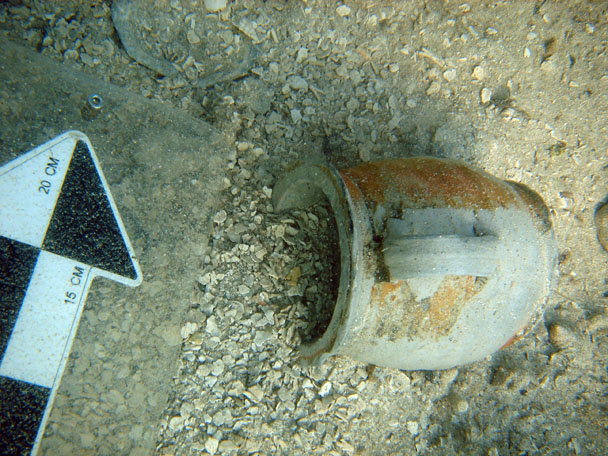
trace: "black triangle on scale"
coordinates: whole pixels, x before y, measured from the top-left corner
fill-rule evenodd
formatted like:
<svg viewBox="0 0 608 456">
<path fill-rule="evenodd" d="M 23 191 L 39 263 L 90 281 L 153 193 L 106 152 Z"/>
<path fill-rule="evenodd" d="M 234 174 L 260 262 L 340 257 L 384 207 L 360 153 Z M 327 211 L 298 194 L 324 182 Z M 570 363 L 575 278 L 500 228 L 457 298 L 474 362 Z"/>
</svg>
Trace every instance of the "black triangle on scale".
<svg viewBox="0 0 608 456">
<path fill-rule="evenodd" d="M 3 357 L 11 334 L 17 320 L 18 314 L 21 307 L 40 252 L 39 248 L 0 236 L 0 361 Z M 4 402 L 0 394 L 0 403 Z"/>
<path fill-rule="evenodd" d="M 60 194 L 47 230 L 42 249 L 127 278 L 136 279 L 138 274 L 135 269 L 104 187 L 86 143 L 78 140 Z"/>
</svg>

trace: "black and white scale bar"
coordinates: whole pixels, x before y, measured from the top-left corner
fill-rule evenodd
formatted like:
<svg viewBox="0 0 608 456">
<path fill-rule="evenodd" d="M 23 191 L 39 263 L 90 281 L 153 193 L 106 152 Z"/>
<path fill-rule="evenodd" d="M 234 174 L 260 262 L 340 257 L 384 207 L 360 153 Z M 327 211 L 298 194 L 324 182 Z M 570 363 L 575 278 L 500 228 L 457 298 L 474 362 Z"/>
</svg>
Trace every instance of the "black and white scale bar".
<svg viewBox="0 0 608 456">
<path fill-rule="evenodd" d="M 82 133 L 71 130 L 0 168 L 0 445 L 4 454 L 36 454 L 79 322 L 93 277 L 102 276 L 133 287 L 141 283 L 141 273 L 132 248 L 89 139 Z"/>
</svg>

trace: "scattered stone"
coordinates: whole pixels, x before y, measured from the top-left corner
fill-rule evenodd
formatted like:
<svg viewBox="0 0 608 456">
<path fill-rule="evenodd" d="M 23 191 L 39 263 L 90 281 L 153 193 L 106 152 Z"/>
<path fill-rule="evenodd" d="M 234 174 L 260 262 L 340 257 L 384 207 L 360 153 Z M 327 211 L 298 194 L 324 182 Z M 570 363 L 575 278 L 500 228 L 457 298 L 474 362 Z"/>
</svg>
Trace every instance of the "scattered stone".
<svg viewBox="0 0 608 456">
<path fill-rule="evenodd" d="M 357 110 L 358 109 L 360 104 L 356 98 L 351 98 L 351 99 L 347 101 L 346 106 L 349 111 L 351 113 Z"/>
<path fill-rule="evenodd" d="M 469 405 L 467 401 L 463 399 L 461 399 L 457 401 L 456 406 L 456 411 L 459 413 L 465 413 L 468 411 L 469 407 Z"/>
<path fill-rule="evenodd" d="M 338 15 L 343 17 L 346 16 L 350 15 L 351 12 L 351 8 L 345 5 L 341 5 L 337 7 L 336 11 Z"/>
<path fill-rule="evenodd" d="M 298 51 L 296 57 L 296 62 L 298 63 L 302 63 L 308 56 L 308 49 L 304 47 L 301 47 Z"/>
<path fill-rule="evenodd" d="M 433 81 L 430 85 L 428 89 L 426 90 L 426 94 L 430 96 L 435 94 L 439 93 L 441 87 L 438 81 Z"/>
<path fill-rule="evenodd" d="M 208 437 L 205 443 L 205 449 L 210 455 L 214 455 L 217 451 L 219 446 L 219 440 L 218 440 L 213 437 Z"/>
<path fill-rule="evenodd" d="M 251 149 L 252 144 L 250 142 L 244 141 L 240 141 L 236 143 L 236 150 L 238 150 L 240 152 L 244 152 L 250 149 Z"/>
<path fill-rule="evenodd" d="M 492 90 L 488 88 L 484 87 L 481 91 L 480 94 L 480 98 L 482 105 L 487 105 L 490 101 L 492 97 Z"/>
<path fill-rule="evenodd" d="M 173 416 L 169 421 L 169 429 L 171 429 L 171 431 L 176 432 L 181 429 L 185 420 L 184 417 L 180 416 Z"/>
<path fill-rule="evenodd" d="M 255 334 L 254 339 L 253 341 L 256 346 L 260 347 L 266 342 L 272 338 L 272 333 L 268 331 L 258 330 Z"/>
<path fill-rule="evenodd" d="M 227 30 L 222 30 L 218 33 L 224 43 L 227 45 L 231 45 L 234 41 L 234 35 L 231 31 L 226 29 Z"/>
<path fill-rule="evenodd" d="M 452 68 L 447 70 L 443 73 L 443 77 L 446 81 L 451 82 L 456 78 L 457 74 L 457 73 L 456 69 Z"/>
<path fill-rule="evenodd" d="M 188 402 L 183 402 L 180 408 L 180 414 L 184 419 L 188 419 L 191 415 L 194 410 L 194 405 Z"/>
<path fill-rule="evenodd" d="M 227 215 L 226 211 L 222 209 L 222 210 L 219 211 L 214 215 L 213 220 L 218 225 L 223 223 L 226 221 Z"/>
<path fill-rule="evenodd" d="M 332 386 L 331 382 L 327 381 L 326 380 L 321 386 L 319 390 L 319 394 L 322 398 L 323 397 L 327 396 L 330 392 L 332 388 Z"/>
<path fill-rule="evenodd" d="M 254 402 L 260 402 L 264 396 L 264 392 L 263 391 L 259 385 L 253 385 L 245 394 L 249 393 L 249 394 Z"/>
<path fill-rule="evenodd" d="M 202 379 L 206 378 L 211 372 L 211 366 L 207 364 L 203 364 L 197 368 L 196 373 L 197 376 Z"/>
<path fill-rule="evenodd" d="M 213 315 L 206 320 L 206 332 L 212 335 L 218 335 L 220 332 L 217 324 L 216 319 Z"/>
<path fill-rule="evenodd" d="M 554 323 L 549 326 L 549 339 L 552 344 L 561 349 L 569 348 L 576 343 L 576 337 L 571 330 L 557 323 Z"/>
<path fill-rule="evenodd" d="M 192 334 L 198 329 L 198 324 L 193 322 L 187 322 L 181 329 L 180 333 L 182 338 L 185 339 L 189 337 Z"/>
<path fill-rule="evenodd" d="M 472 75 L 473 79 L 480 81 L 484 80 L 485 78 L 485 73 L 484 69 L 480 66 L 475 66 L 473 70 Z"/>
<path fill-rule="evenodd" d="M 211 372 L 214 376 L 218 376 L 222 374 L 224 371 L 225 367 L 224 363 L 221 359 L 217 359 L 212 365 Z"/>
<path fill-rule="evenodd" d="M 296 75 L 294 75 L 289 78 L 287 82 L 289 87 L 292 89 L 297 90 L 307 91 L 309 87 L 309 86 L 306 80 L 300 76 Z"/>
<path fill-rule="evenodd" d="M 227 425 L 231 423 L 232 421 L 232 415 L 229 409 L 228 408 L 224 408 L 216 413 L 213 417 L 212 421 L 214 425 L 219 426 Z"/>
<path fill-rule="evenodd" d="M 541 70 L 542 70 L 547 73 L 551 73 L 556 71 L 557 69 L 556 65 L 553 60 L 544 60 L 541 64 Z"/>
<path fill-rule="evenodd" d="M 191 29 L 189 31 L 188 29 L 187 36 L 188 42 L 193 45 L 196 45 L 200 43 L 201 42 L 200 38 L 195 31 L 196 30 Z"/>
<path fill-rule="evenodd" d="M 413 436 L 417 436 L 419 432 L 419 423 L 416 421 L 407 421 L 406 423 L 406 427 L 409 433 Z"/>
<path fill-rule="evenodd" d="M 231 440 L 224 440 L 219 443 L 219 451 L 222 455 L 223 454 L 234 452 L 240 448 L 238 447 L 236 443 Z"/>
<path fill-rule="evenodd" d="M 241 296 L 245 296 L 249 294 L 251 290 L 250 289 L 247 285 L 243 284 L 240 284 L 238 287 L 238 292 Z"/>
<path fill-rule="evenodd" d="M 302 120 L 302 115 L 299 109 L 292 109 L 290 112 L 291 117 L 293 122 L 297 124 L 298 123 Z"/>
</svg>

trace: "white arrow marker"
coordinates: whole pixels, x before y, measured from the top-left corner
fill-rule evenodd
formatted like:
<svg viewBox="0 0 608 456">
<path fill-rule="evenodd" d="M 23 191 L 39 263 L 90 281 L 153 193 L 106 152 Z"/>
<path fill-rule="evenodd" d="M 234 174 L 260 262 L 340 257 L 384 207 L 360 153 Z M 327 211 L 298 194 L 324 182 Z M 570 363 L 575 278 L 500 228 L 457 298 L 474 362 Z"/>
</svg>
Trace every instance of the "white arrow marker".
<svg viewBox="0 0 608 456">
<path fill-rule="evenodd" d="M 82 132 L 69 131 L 0 168 L 0 446 L 10 454 L 36 453 L 73 342 L 89 288 L 94 277 L 103 276 L 130 286 L 140 285 L 142 278 L 141 271 L 90 141 Z"/>
</svg>

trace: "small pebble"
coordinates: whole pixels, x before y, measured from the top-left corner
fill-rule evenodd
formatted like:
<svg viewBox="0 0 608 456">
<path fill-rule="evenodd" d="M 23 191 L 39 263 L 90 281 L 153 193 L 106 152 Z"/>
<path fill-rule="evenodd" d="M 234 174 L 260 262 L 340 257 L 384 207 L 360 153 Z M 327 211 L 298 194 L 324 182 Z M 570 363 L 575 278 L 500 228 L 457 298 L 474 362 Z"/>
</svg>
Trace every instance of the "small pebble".
<svg viewBox="0 0 608 456">
<path fill-rule="evenodd" d="M 215 335 L 219 334 L 219 331 L 215 317 L 212 316 L 207 319 L 206 324 L 206 332 L 207 332 L 212 335 Z"/>
<path fill-rule="evenodd" d="M 479 81 L 483 80 L 485 77 L 485 73 L 484 69 L 480 66 L 476 66 L 473 70 L 472 75 L 473 79 L 475 79 Z"/>
<path fill-rule="evenodd" d="M 198 329 L 198 324 L 193 322 L 187 322 L 181 329 L 180 333 L 182 338 L 185 339 L 189 337 L 192 334 Z"/>
<path fill-rule="evenodd" d="M 267 331 L 256 331 L 253 342 L 259 347 L 261 346 L 272 337 L 271 333 Z"/>
<path fill-rule="evenodd" d="M 205 449 L 210 455 L 214 455 L 218 449 L 219 445 L 219 441 L 212 437 L 210 437 L 206 440 L 205 445 Z"/>
<path fill-rule="evenodd" d="M 319 390 L 319 394 L 321 397 L 325 397 L 326 396 L 330 393 L 332 386 L 331 382 L 327 381 L 325 382 L 324 382 Z"/>
<path fill-rule="evenodd" d="M 261 401 L 264 396 L 264 392 L 263 391 L 259 385 L 252 385 L 254 386 L 250 387 L 248 391 L 257 402 Z"/>
<path fill-rule="evenodd" d="M 189 29 L 187 33 L 187 39 L 190 44 L 195 45 L 200 43 L 200 38 L 197 34 L 193 29 Z"/>
<path fill-rule="evenodd" d="M 456 78 L 457 74 L 457 73 L 456 69 L 452 69 L 454 68 L 446 70 L 443 74 L 443 78 L 447 81 L 450 82 L 454 80 Z"/>
<path fill-rule="evenodd" d="M 185 420 L 184 417 L 180 416 L 175 416 L 170 419 L 168 424 L 170 429 L 174 432 L 180 430 Z"/>
<path fill-rule="evenodd" d="M 302 63 L 308 56 L 308 49 L 304 47 L 301 47 L 298 51 L 296 57 L 296 62 L 298 63 Z"/>
<path fill-rule="evenodd" d="M 249 294 L 250 293 L 250 289 L 247 285 L 243 284 L 240 284 L 238 287 L 238 291 L 239 295 L 244 296 Z"/>
<path fill-rule="evenodd" d="M 298 123 L 302 120 L 302 115 L 299 109 L 292 109 L 290 112 L 291 117 L 293 122 L 297 124 Z"/>
<path fill-rule="evenodd" d="M 190 417 L 194 409 L 194 407 L 191 403 L 187 402 L 184 402 L 180 407 L 180 415 L 186 419 Z"/>
<path fill-rule="evenodd" d="M 214 376 L 218 376 L 222 374 L 224 370 L 225 366 L 223 361 L 220 358 L 213 363 L 212 367 L 211 372 Z"/>
<path fill-rule="evenodd" d="M 433 81 L 430 85 L 426 92 L 427 95 L 431 95 L 436 94 L 440 91 L 441 86 L 440 85 L 437 81 Z"/>
<path fill-rule="evenodd" d="M 492 90 L 488 88 L 484 87 L 481 91 L 480 96 L 481 102 L 484 106 L 490 102 L 492 95 Z"/>
<path fill-rule="evenodd" d="M 469 405 L 467 401 L 463 399 L 462 399 L 458 401 L 456 405 L 456 409 L 458 413 L 465 413 L 468 411 L 469 407 Z"/>
<path fill-rule="evenodd" d="M 576 339 L 575 335 L 573 334 L 571 330 L 557 323 L 554 323 L 550 325 L 548 332 L 549 332 L 549 339 L 551 343 L 559 348 L 563 349 L 571 346 L 575 343 Z"/>
<path fill-rule="evenodd" d="M 526 35 L 526 39 L 529 41 L 531 41 L 537 38 L 538 36 L 539 35 L 535 32 L 530 32 Z"/>
<path fill-rule="evenodd" d="M 419 423 L 415 421 L 407 421 L 406 423 L 406 427 L 409 433 L 413 436 L 414 436 L 418 435 L 419 431 Z"/>
<path fill-rule="evenodd" d="M 309 86 L 308 85 L 307 81 L 303 78 L 297 75 L 294 75 L 289 78 L 287 82 L 288 86 L 292 89 L 296 90 L 300 90 L 307 91 Z"/>
<path fill-rule="evenodd" d="M 547 73 L 551 73 L 555 71 L 557 69 L 555 63 L 551 60 L 547 60 L 543 61 L 540 67 L 543 71 Z"/>
<path fill-rule="evenodd" d="M 222 210 L 219 211 L 214 215 L 213 220 L 216 224 L 221 224 L 226 220 L 227 216 L 227 215 L 226 211 L 222 209 Z"/>
<path fill-rule="evenodd" d="M 351 112 L 354 112 L 359 107 L 359 103 L 357 99 L 355 98 L 351 98 L 346 104 L 347 109 Z"/>
<path fill-rule="evenodd" d="M 206 377 L 210 374 L 211 370 L 211 366 L 207 365 L 208 364 L 203 364 L 197 368 L 196 373 L 197 376 L 202 379 Z"/>
<path fill-rule="evenodd" d="M 252 146 L 252 144 L 248 142 L 244 141 L 239 141 L 241 142 L 237 142 L 236 147 L 237 145 L 237 150 L 240 152 L 244 152 L 251 148 Z"/>
<path fill-rule="evenodd" d="M 219 449 L 220 453 L 225 454 L 236 451 L 239 447 L 233 441 L 229 440 L 222 440 L 219 445 Z"/>
<path fill-rule="evenodd" d="M 344 17 L 344 16 L 348 16 L 351 12 L 351 8 L 345 5 L 341 5 L 337 7 L 336 11 L 338 15 Z"/>
<path fill-rule="evenodd" d="M 79 56 L 79 54 L 77 50 L 73 49 L 69 49 L 64 52 L 64 58 L 67 60 L 71 59 L 72 60 L 77 60 Z"/>
<path fill-rule="evenodd" d="M 234 40 L 234 36 L 232 32 L 229 30 L 223 30 L 219 32 L 219 35 L 222 39 L 224 43 L 228 45 L 232 44 Z"/>
</svg>

